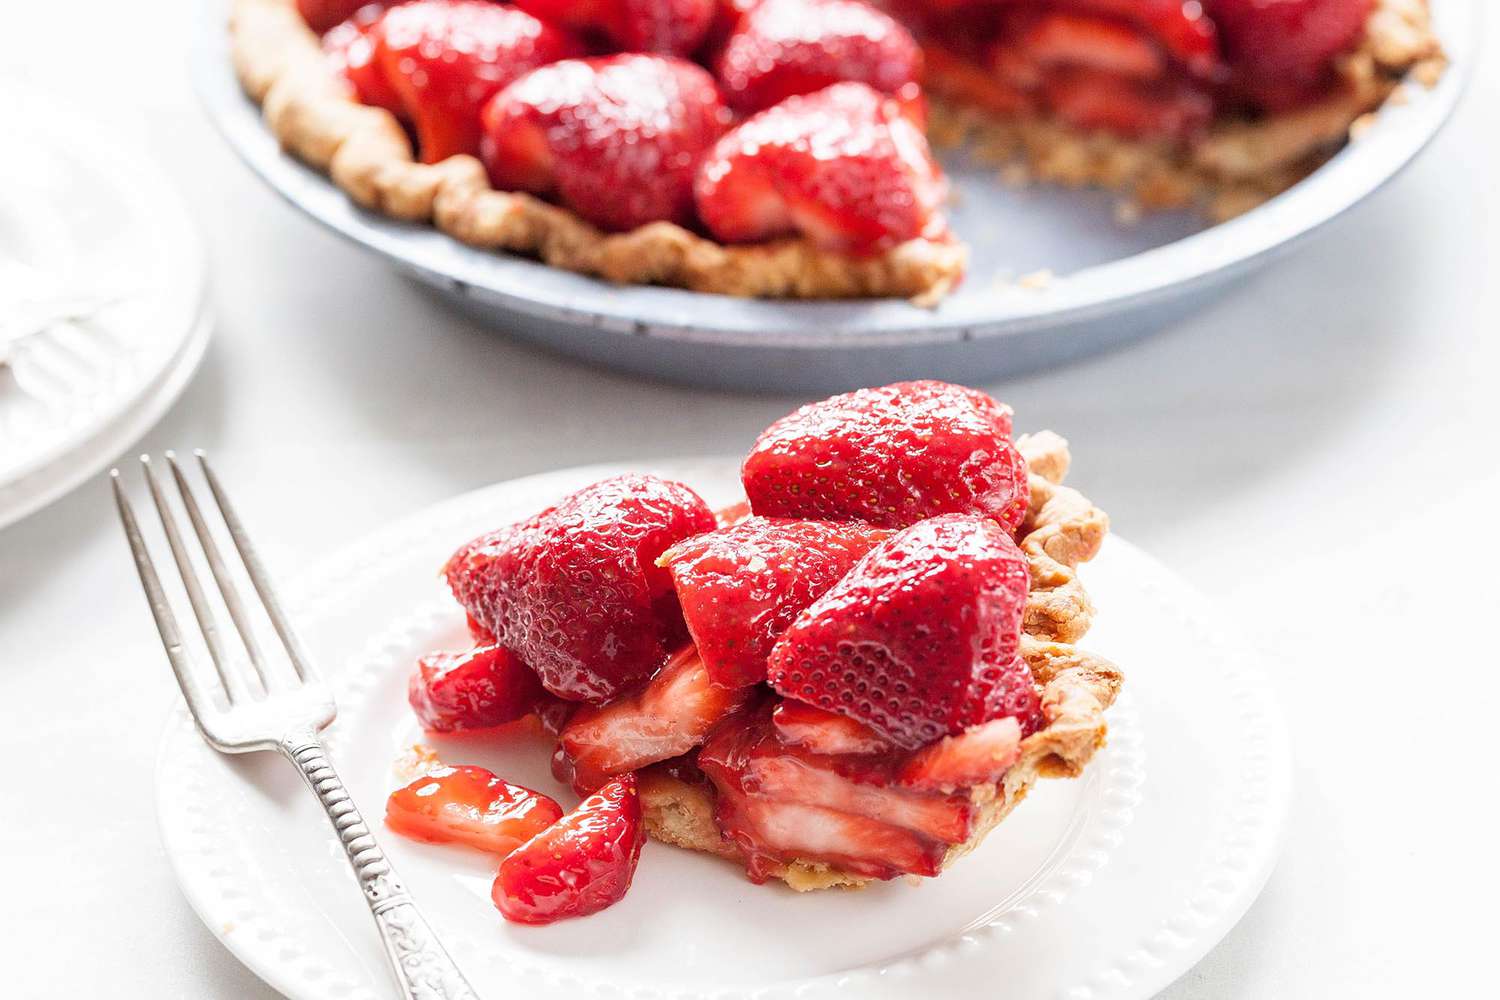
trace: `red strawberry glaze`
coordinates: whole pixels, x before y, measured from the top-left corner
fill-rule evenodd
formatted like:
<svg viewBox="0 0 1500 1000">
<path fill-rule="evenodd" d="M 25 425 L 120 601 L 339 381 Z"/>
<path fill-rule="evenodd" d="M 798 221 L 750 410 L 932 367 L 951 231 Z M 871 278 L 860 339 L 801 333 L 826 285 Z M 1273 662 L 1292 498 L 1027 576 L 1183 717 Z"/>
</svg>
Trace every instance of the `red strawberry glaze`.
<svg viewBox="0 0 1500 1000">
<path fill-rule="evenodd" d="M 386 825 L 399 834 L 422 841 L 458 843 L 503 856 L 554 824 L 564 813 L 553 799 L 527 788 L 507 782 L 479 766 L 440 767 L 393 793 L 387 799 Z"/>
<path fill-rule="evenodd" d="M 1026 464 L 1012 443 L 1010 410 L 980 391 L 936 381 L 917 381 L 861 390 L 810 404 L 773 423 L 759 438 L 743 464 L 742 479 L 753 510 L 760 515 L 841 520 L 857 519 L 888 527 L 902 527 L 944 512 L 970 512 L 992 517 L 1012 532 L 1019 526 L 1029 503 Z"/>
<path fill-rule="evenodd" d="M 1039 719 L 1040 704 L 1030 672 L 1017 657 L 1022 618 L 1029 587 L 1029 562 L 1009 535 L 992 521 L 965 515 L 946 515 L 914 524 L 871 551 L 849 573 L 800 615 L 772 650 L 767 681 L 778 693 L 854 718 L 902 748 L 914 749 L 998 715 L 1017 715 L 1028 733 Z"/>
<path fill-rule="evenodd" d="M 360 6 L 350 17 L 333 27 L 323 36 L 322 46 L 334 68 L 353 88 L 357 99 L 365 104 L 386 109 L 398 117 L 405 118 L 407 113 L 400 95 L 386 77 L 376 58 L 376 43 L 382 18 L 389 5 L 383 1 Z"/>
<path fill-rule="evenodd" d="M 891 532 L 857 523 L 839 523 L 750 517 L 729 527 L 681 541 L 663 554 L 662 561 L 670 570 L 686 623 L 709 675 L 717 683 L 738 687 L 764 680 L 766 660 L 776 642 L 798 613 L 840 579 L 861 556 L 889 536 Z"/>
<path fill-rule="evenodd" d="M 1204 7 L 1220 28 L 1234 88 L 1268 110 L 1285 110 L 1306 102 L 1328 87 L 1335 57 L 1349 50 L 1361 36 L 1373 8 L 1373 0 L 1205 0 Z"/>
<path fill-rule="evenodd" d="M 686 634 L 668 573 L 654 562 L 672 543 L 714 527 L 713 513 L 688 487 L 651 476 L 629 475 L 609 479 L 579 491 L 532 518 L 481 537 L 459 549 L 444 568 L 450 588 L 469 614 L 535 670 L 545 688 L 562 699 L 603 704 L 652 675 Z"/>
<path fill-rule="evenodd" d="M 635 774 L 627 774 L 613 780 L 580 803 L 576 809 L 503 859 L 492 887 L 492 901 L 508 921 L 529 924 L 546 924 L 599 911 L 622 899 L 631 885 L 645 834 Z"/>
</svg>

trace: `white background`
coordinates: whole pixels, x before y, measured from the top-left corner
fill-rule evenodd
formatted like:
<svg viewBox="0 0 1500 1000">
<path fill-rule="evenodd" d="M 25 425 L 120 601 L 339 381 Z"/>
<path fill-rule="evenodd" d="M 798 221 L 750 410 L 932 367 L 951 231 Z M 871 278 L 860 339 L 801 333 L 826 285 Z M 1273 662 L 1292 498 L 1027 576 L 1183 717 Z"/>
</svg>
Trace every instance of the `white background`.
<svg viewBox="0 0 1500 1000">
<path fill-rule="evenodd" d="M 1465 996 L 1493 989 L 1498 784 L 1493 767 L 1500 660 L 1490 636 L 1500 605 L 1500 364 L 1500 137 L 1500 63 L 1484 66 L 1451 127 L 1413 169 L 1298 253 L 1249 280 L 1215 306 L 1146 343 L 1062 370 L 990 388 L 1016 408 L 1019 428 L 1055 427 L 1073 441 L 1077 483 L 1112 513 L 1117 530 L 1161 557 L 1221 604 L 1269 656 L 1296 742 L 1298 794 L 1285 854 L 1264 895 L 1222 945 L 1165 997 Z M 284 576 L 394 517 L 489 481 L 586 462 L 735 451 L 799 400 L 722 395 L 630 380 L 519 347 L 457 316 L 373 259 L 295 215 L 234 160 L 199 112 L 187 82 L 185 4 L 78 0 L 66 4 L 6 3 L 0 74 L 20 74 L 88 105 L 153 150 L 191 208 L 207 241 L 219 318 L 217 336 L 196 382 L 140 449 L 209 448 L 277 571 Z M 101 479 L 0 535 L 0 854 L 4 867 L 0 938 L 8 997 L 271 997 L 210 935 L 179 896 L 157 838 L 152 807 L 153 751 L 173 690 Z"/>
</svg>

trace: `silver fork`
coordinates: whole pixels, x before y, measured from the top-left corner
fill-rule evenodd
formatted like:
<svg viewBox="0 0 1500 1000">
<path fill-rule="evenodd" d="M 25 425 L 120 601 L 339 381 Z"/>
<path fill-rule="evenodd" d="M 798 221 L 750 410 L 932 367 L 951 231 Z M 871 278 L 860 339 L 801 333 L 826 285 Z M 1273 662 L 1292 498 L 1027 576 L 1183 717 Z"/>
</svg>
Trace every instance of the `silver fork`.
<svg viewBox="0 0 1500 1000">
<path fill-rule="evenodd" d="M 216 675 L 208 674 L 187 647 L 116 469 L 110 471 L 114 496 L 140 579 L 171 665 L 198 729 L 209 745 L 226 754 L 276 750 L 293 763 L 319 799 L 342 844 L 374 918 L 402 996 L 414 1000 L 476 1000 L 473 991 L 407 893 L 337 775 L 317 735 L 337 714 L 332 692 L 322 682 L 281 608 L 267 575 L 221 485 L 201 451 L 195 454 L 213 501 L 285 655 L 268 654 L 185 475 L 171 451 L 164 454 L 202 553 L 246 655 L 233 654 L 205 592 L 171 507 L 146 454 L 141 457 L 144 475 Z M 244 669 L 245 656 L 253 669 Z"/>
</svg>

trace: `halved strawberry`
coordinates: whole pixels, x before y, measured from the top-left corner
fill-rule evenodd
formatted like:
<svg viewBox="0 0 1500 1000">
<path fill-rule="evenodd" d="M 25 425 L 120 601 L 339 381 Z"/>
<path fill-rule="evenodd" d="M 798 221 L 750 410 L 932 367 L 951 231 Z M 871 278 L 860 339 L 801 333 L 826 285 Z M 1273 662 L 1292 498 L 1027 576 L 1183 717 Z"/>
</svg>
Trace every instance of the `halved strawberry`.
<svg viewBox="0 0 1500 1000">
<path fill-rule="evenodd" d="M 534 672 L 510 651 L 495 645 L 480 646 L 463 653 L 435 652 L 421 658 L 408 686 L 408 699 L 420 722 L 428 730 L 442 732 L 493 727 L 513 721 L 531 713 L 545 693 Z"/>
<path fill-rule="evenodd" d="M 740 501 L 715 511 L 716 522 L 720 528 L 727 528 L 744 520 L 751 515 L 748 501 Z"/>
<path fill-rule="evenodd" d="M 393 831 L 420 841 L 459 843 L 504 856 L 556 823 L 564 812 L 552 798 L 527 788 L 507 782 L 483 768 L 472 766 L 440 767 L 388 796 L 385 821 Z"/>
<path fill-rule="evenodd" d="M 903 786 L 928 791 L 946 792 L 999 782 L 1019 757 L 1022 729 L 1015 717 L 993 719 L 954 736 L 948 736 L 913 753 L 899 768 L 896 781 Z"/>
<path fill-rule="evenodd" d="M 700 67 L 680 59 L 631 53 L 599 59 L 563 61 L 528 74 L 496 95 L 483 109 L 482 155 L 495 187 L 552 196 L 601 228 L 624 231 L 653 221 L 691 222 L 693 182 L 700 159 L 729 123 L 713 79 Z"/>
<path fill-rule="evenodd" d="M 699 216 L 714 236 L 725 243 L 759 241 L 801 233 L 825 248 L 867 254 L 921 236 L 941 238 L 947 231 L 940 209 L 948 189 L 921 130 L 910 118 L 912 104 L 883 95 L 862 83 L 840 83 L 808 95 L 790 98 L 756 115 L 722 137 L 705 158 L 697 176 L 695 198 Z"/>
<path fill-rule="evenodd" d="M 481 108 L 492 95 L 529 70 L 581 52 L 579 43 L 565 32 L 517 9 L 478 0 L 417 0 L 388 10 L 376 35 L 376 55 L 381 71 L 399 96 L 416 129 L 422 162 L 434 163 L 456 154 L 478 154 Z"/>
<path fill-rule="evenodd" d="M 1146 31 L 1180 65 L 1193 75 L 1206 80 L 1216 80 L 1223 69 L 1215 23 L 1204 14 L 1204 4 L 1191 0 L 1051 0 L 1049 6 L 1117 19 Z"/>
<path fill-rule="evenodd" d="M 1373 0 L 1205 0 L 1204 6 L 1220 29 L 1227 58 L 1233 71 L 1235 88 L 1248 94 L 1269 111 L 1296 105 L 1328 80 L 1335 57 L 1351 48 L 1362 35 L 1373 8 Z"/>
<path fill-rule="evenodd" d="M 1168 64 L 1164 54 L 1155 43 L 1133 26 L 1113 19 L 1072 13 L 1033 13 L 1012 21 L 998 44 L 1000 50 L 1031 63 L 1039 72 L 1058 67 L 1084 67 L 1134 80 L 1156 80 L 1167 72 Z"/>
<path fill-rule="evenodd" d="M 363 5 L 348 18 L 330 29 L 322 38 L 323 49 L 335 69 L 354 89 L 356 98 L 363 104 L 384 108 L 399 117 L 406 117 L 406 110 L 399 94 L 387 79 L 376 58 L 376 38 L 383 15 L 389 5 L 383 1 Z"/>
<path fill-rule="evenodd" d="M 670 544 L 714 527 L 713 513 L 688 486 L 646 475 L 624 475 L 597 483 L 571 495 L 536 516 L 471 541 L 451 557 L 443 571 L 456 598 L 479 623 L 535 670 L 545 689 L 564 699 L 602 704 L 652 675 L 686 635 L 668 572 L 654 562 Z"/>
<path fill-rule="evenodd" d="M 690 55 L 702 45 L 717 14 L 716 0 L 516 0 L 516 5 L 549 22 L 577 30 L 600 33 L 622 51 L 684 56 Z"/>
<path fill-rule="evenodd" d="M 838 583 L 801 614 L 772 651 L 767 680 L 782 695 L 857 719 L 904 749 L 914 749 L 1004 712 L 1020 716 L 1024 730 L 1034 724 L 1040 705 L 1029 670 L 1016 657 L 1030 577 L 1028 561 L 1008 533 L 991 520 L 969 515 L 945 515 L 914 524 L 871 551 Z"/>
<path fill-rule="evenodd" d="M 359 9 L 367 4 L 370 0 L 296 0 L 297 9 L 304 20 L 312 30 L 321 34 L 329 30 L 353 16 Z"/>
<path fill-rule="evenodd" d="M 892 744 L 867 726 L 851 718 L 797 701 L 788 699 L 779 702 L 773 710 L 771 718 L 779 740 L 784 744 L 822 755 L 864 755 L 884 753 L 892 749 Z"/>
<path fill-rule="evenodd" d="M 766 659 L 775 643 L 798 613 L 836 582 L 867 551 L 891 533 L 861 524 L 751 517 L 732 526 L 681 541 L 661 556 L 661 562 L 670 569 L 685 621 L 711 678 L 722 685 L 741 686 L 764 680 Z"/>
<path fill-rule="evenodd" d="M 727 100 L 742 112 L 760 111 L 792 96 L 811 93 L 842 81 L 860 81 L 891 95 L 920 78 L 922 54 L 912 36 L 890 16 L 860 0 L 763 0 L 740 19 L 739 26 L 726 42 L 718 63 L 718 72 Z"/>
<path fill-rule="evenodd" d="M 644 688 L 601 707 L 584 706 L 575 713 L 560 732 L 560 747 L 566 758 L 570 782 L 576 789 L 591 790 L 604 784 L 609 777 L 681 755 L 699 745 L 717 722 L 744 705 L 754 692 L 751 687 L 724 687 L 712 681 L 697 651 L 690 646 L 676 653 Z"/>
<path fill-rule="evenodd" d="M 1011 441 L 1011 410 L 980 391 L 936 381 L 917 381 L 861 390 L 810 404 L 779 420 L 761 434 L 744 463 L 741 477 L 753 510 L 759 515 L 840 520 L 861 519 L 880 526 L 901 527 L 940 513 L 970 512 L 990 517 L 1014 532 L 1029 506 L 1026 464 Z"/>
<path fill-rule="evenodd" d="M 508 921 L 539 925 L 596 912 L 623 898 L 632 881 L 645 833 L 635 774 L 626 774 L 612 781 L 584 800 L 576 809 L 502 860 L 492 888 L 492 900 Z"/>
</svg>

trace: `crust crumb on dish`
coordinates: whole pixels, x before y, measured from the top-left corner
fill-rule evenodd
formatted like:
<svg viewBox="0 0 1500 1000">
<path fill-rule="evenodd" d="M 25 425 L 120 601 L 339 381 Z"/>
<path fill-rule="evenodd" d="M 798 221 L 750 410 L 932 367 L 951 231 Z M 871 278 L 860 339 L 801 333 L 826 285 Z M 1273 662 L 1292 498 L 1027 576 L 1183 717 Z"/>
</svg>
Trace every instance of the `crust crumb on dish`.
<svg viewBox="0 0 1500 1000">
<path fill-rule="evenodd" d="M 404 221 L 427 222 L 468 245 L 535 256 L 550 265 L 619 283 L 658 284 L 743 297 L 796 298 L 896 297 L 931 306 L 951 291 L 963 276 L 968 251 L 955 240 L 916 238 L 869 257 L 825 250 L 802 238 L 749 245 L 723 245 L 668 222 L 653 223 L 621 234 L 605 234 L 569 211 L 528 195 L 494 190 L 479 160 L 462 154 L 432 165 L 417 162 L 410 139 L 395 117 L 383 109 L 362 105 L 326 63 L 317 37 L 298 14 L 293 0 L 235 0 L 231 24 L 233 63 L 245 92 L 260 104 L 267 126 L 286 150 L 324 172 L 361 207 Z"/>
<path fill-rule="evenodd" d="M 1094 610 L 1077 576 L 1076 566 L 1096 556 L 1108 529 L 1108 517 L 1077 491 L 1061 485 L 1071 463 L 1066 440 L 1048 430 L 1016 440 L 1030 470 L 1031 505 L 1021 529 L 1020 543 L 1031 564 L 1032 585 L 1023 622 L 1021 652 L 1041 690 L 1045 726 L 1022 741 L 1020 757 L 1000 783 L 972 788 L 969 793 L 979 815 L 973 832 L 964 842 L 951 846 L 941 862 L 944 869 L 972 850 L 1021 802 L 1039 778 L 1077 777 L 1106 741 L 1107 727 L 1104 712 L 1115 700 L 1123 680 L 1121 671 L 1107 660 L 1072 645 L 1088 630 Z M 660 841 L 742 862 L 740 848 L 721 834 L 714 817 L 714 793 L 709 785 L 687 782 L 657 767 L 640 772 L 640 793 L 648 832 Z M 820 861 L 794 859 L 790 863 L 770 866 L 769 873 L 797 891 L 860 886 L 871 880 Z"/>
<path fill-rule="evenodd" d="M 1205 139 L 1186 147 L 1162 140 L 1130 139 L 1103 132 L 1082 130 L 1051 119 L 997 116 L 982 109 L 945 100 L 941 76 L 925 81 L 932 105 L 931 139 L 940 147 L 967 147 L 979 161 L 996 165 L 1002 182 L 1013 185 L 1017 176 L 1072 187 L 1094 186 L 1121 191 L 1137 209 L 1198 208 L 1218 222 L 1252 209 L 1307 176 L 1352 137 L 1362 119 L 1399 93 L 1406 79 L 1430 87 L 1438 82 L 1447 63 L 1433 31 L 1426 0 L 1377 0 L 1360 46 L 1338 62 L 1339 85 L 1325 99 L 1293 111 L 1250 120 L 1217 122 Z"/>
</svg>

